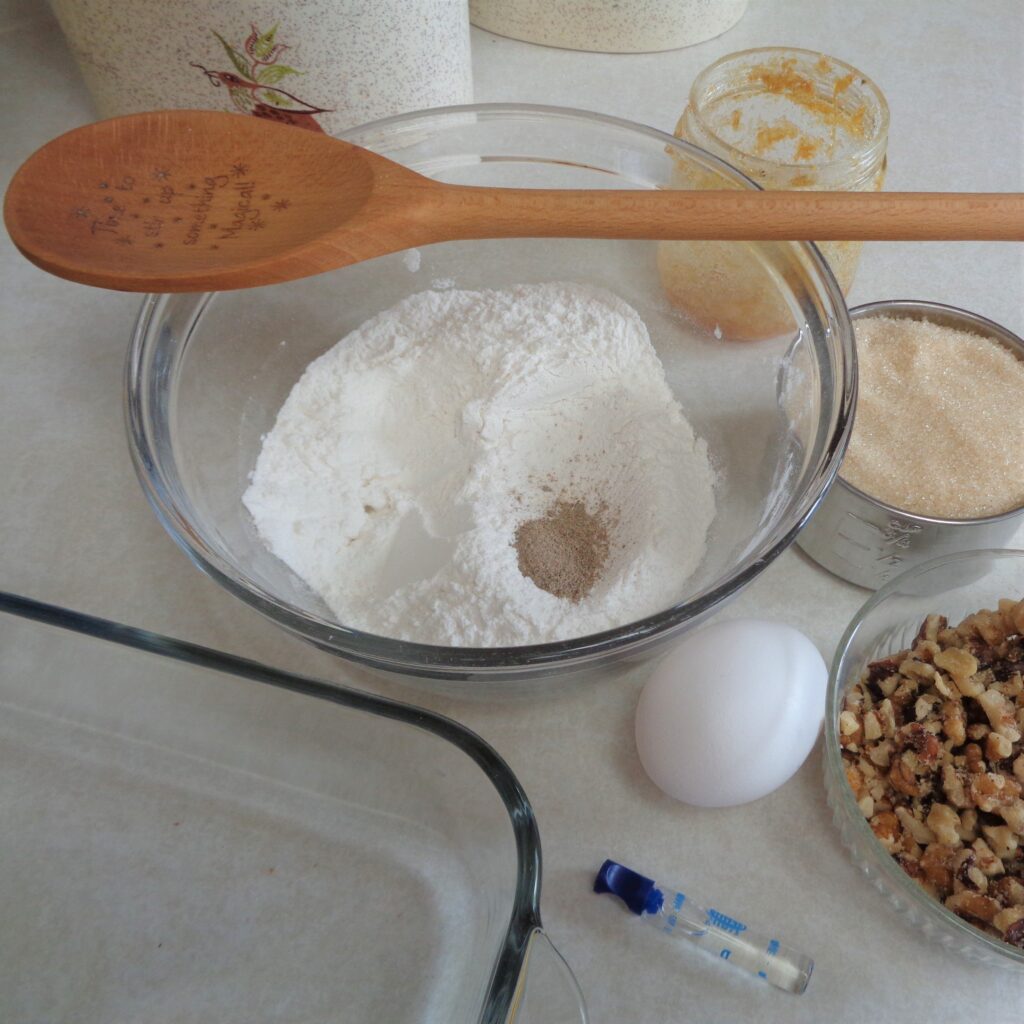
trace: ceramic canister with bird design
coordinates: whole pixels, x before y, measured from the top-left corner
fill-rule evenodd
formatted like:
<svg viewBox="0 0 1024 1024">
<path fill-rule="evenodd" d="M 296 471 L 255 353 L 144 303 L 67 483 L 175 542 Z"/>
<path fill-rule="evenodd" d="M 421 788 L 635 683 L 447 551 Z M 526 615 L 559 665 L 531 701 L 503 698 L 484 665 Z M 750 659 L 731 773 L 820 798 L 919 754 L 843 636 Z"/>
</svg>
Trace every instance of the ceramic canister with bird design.
<svg viewBox="0 0 1024 1024">
<path fill-rule="evenodd" d="M 468 9 L 465 0 L 173 0 L 50 0 L 101 117 L 165 108 L 232 110 L 334 135 L 355 125 L 410 110 L 472 102 Z"/>
</svg>

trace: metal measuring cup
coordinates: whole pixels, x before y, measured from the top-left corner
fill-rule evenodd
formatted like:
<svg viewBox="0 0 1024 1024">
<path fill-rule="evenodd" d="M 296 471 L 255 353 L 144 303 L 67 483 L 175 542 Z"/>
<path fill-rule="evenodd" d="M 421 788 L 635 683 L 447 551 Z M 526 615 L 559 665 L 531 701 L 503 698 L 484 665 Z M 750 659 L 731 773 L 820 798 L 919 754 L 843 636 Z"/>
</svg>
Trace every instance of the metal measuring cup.
<svg viewBox="0 0 1024 1024">
<path fill-rule="evenodd" d="M 963 520 L 942 519 L 910 513 L 883 503 L 837 476 L 811 520 L 796 539 L 801 549 L 824 568 L 850 582 L 871 589 L 877 589 L 895 575 L 912 566 L 944 554 L 973 549 L 1005 547 L 1024 518 L 1024 506 L 991 517 Z M 931 302 L 911 300 L 889 300 L 861 305 L 850 310 L 851 319 L 878 316 L 923 320 L 989 338 L 1024 360 L 1024 340 L 1002 326 L 981 316 L 959 308 Z"/>
</svg>

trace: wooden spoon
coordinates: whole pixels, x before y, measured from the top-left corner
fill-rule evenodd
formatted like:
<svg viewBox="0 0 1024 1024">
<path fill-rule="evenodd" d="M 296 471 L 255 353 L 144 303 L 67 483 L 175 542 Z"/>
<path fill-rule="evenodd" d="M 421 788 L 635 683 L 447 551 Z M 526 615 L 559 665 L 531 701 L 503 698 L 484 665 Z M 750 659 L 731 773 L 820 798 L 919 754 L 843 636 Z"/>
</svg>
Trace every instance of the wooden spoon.
<svg viewBox="0 0 1024 1024">
<path fill-rule="evenodd" d="M 73 130 L 42 147 L 19 168 L 6 194 L 4 216 L 12 240 L 30 260 L 53 274 L 86 284 L 125 291 L 202 291 L 250 287 L 304 277 L 400 250 L 446 240 L 537 236 L 658 239 L 997 239 L 1024 240 L 1024 194 L 869 193 L 654 190 L 591 190 L 502 189 L 447 185 L 422 176 L 376 154 L 327 136 L 236 114 L 196 111 L 161 111 L 111 119 Z"/>
</svg>

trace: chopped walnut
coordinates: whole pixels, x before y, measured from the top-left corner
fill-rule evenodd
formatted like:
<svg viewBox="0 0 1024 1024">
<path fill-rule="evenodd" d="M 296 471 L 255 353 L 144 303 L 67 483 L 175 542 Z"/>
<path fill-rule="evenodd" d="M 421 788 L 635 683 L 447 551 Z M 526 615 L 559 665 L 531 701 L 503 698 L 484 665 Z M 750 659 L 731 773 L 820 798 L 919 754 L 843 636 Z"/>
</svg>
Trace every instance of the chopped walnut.
<svg viewBox="0 0 1024 1024">
<path fill-rule="evenodd" d="M 1019 948 L 1024 948 L 1024 907 L 1015 906 L 1001 910 L 993 917 L 991 924 L 1002 934 L 1002 938 L 1007 942 Z"/>
<path fill-rule="evenodd" d="M 935 843 L 927 847 L 920 859 L 920 865 L 925 877 L 934 887 L 940 895 L 951 892 L 953 887 L 953 859 L 956 854 L 956 849 L 952 846 Z"/>
<path fill-rule="evenodd" d="M 967 619 L 964 624 L 969 628 L 973 628 L 984 641 L 991 646 L 995 646 L 1001 643 L 1006 637 L 1006 632 L 1001 614 L 987 610 L 982 610 Z"/>
<path fill-rule="evenodd" d="M 1018 847 L 1018 837 L 1008 825 L 999 826 L 982 826 L 982 831 L 994 853 L 1004 861 L 1010 861 L 1014 856 Z"/>
<path fill-rule="evenodd" d="M 971 774 L 985 773 L 985 763 L 983 758 L 981 748 L 974 742 L 965 744 L 964 750 L 965 766 Z"/>
<path fill-rule="evenodd" d="M 900 728 L 897 735 L 897 746 L 906 749 L 912 750 L 916 758 L 917 766 L 930 766 L 935 764 L 940 754 L 940 744 L 935 735 L 929 731 L 924 723 L 914 721 Z"/>
<path fill-rule="evenodd" d="M 997 901 L 987 896 L 969 890 L 965 890 L 948 897 L 945 901 L 946 907 L 973 923 L 979 921 L 989 924 L 1002 909 Z"/>
<path fill-rule="evenodd" d="M 1024 837 L 1024 802 L 1018 799 L 1007 805 L 999 807 L 997 811 L 1011 829 L 1019 836 Z"/>
<path fill-rule="evenodd" d="M 947 627 L 948 621 L 945 616 L 937 615 L 928 615 L 921 626 L 917 636 L 917 646 L 922 646 L 926 642 L 934 643 L 938 639 L 939 633 Z"/>
<path fill-rule="evenodd" d="M 844 736 L 856 734 L 860 727 L 856 714 L 851 710 L 844 710 L 840 715 L 839 725 L 840 725 L 840 734 Z"/>
<path fill-rule="evenodd" d="M 865 792 L 865 780 L 862 772 L 858 765 L 846 763 L 845 768 L 845 773 L 848 784 L 858 798 Z"/>
<path fill-rule="evenodd" d="M 979 663 L 975 657 L 962 648 L 950 647 L 934 656 L 934 665 L 948 673 L 960 691 L 961 683 L 969 679 L 978 671 Z"/>
<path fill-rule="evenodd" d="M 894 674 L 878 681 L 878 685 L 883 697 L 890 698 L 894 692 L 899 681 L 899 676 Z"/>
<path fill-rule="evenodd" d="M 973 808 L 966 808 L 960 815 L 960 826 L 958 830 L 961 839 L 965 842 L 971 842 L 977 837 L 978 831 L 978 812 Z"/>
<path fill-rule="evenodd" d="M 1024 913 L 1024 884 L 1017 878 L 1008 875 L 1000 878 L 991 885 L 990 892 L 1004 907 L 1017 907 Z"/>
<path fill-rule="evenodd" d="M 976 698 L 985 691 L 985 684 L 979 677 L 975 676 L 974 677 L 966 678 L 960 680 L 956 683 L 956 687 L 962 697 Z"/>
<path fill-rule="evenodd" d="M 1024 634 L 1024 600 L 1016 602 L 1006 599 L 1001 599 L 998 605 L 1003 621 L 1004 629 L 1007 635 Z"/>
<path fill-rule="evenodd" d="M 969 806 L 962 773 L 957 771 L 951 764 L 946 764 L 943 769 L 942 787 L 951 804 L 958 808 L 965 808 Z"/>
<path fill-rule="evenodd" d="M 1016 725 L 1015 710 L 1012 704 L 1000 691 L 993 687 L 980 694 L 977 700 L 988 716 L 991 727 L 995 732 L 1007 738 L 1012 743 L 1021 739 L 1021 734 Z"/>
<path fill-rule="evenodd" d="M 993 772 L 979 772 L 971 776 L 970 785 L 970 793 L 972 804 L 982 811 L 993 812 L 1012 804 L 1020 794 L 1020 784 L 1004 775 Z"/>
<path fill-rule="evenodd" d="M 871 662 L 848 694 L 839 718 L 840 739 L 848 783 L 876 838 L 910 877 L 959 916 L 1010 944 L 1024 949 L 1024 616 L 1024 600 L 1000 600 L 997 611 L 981 610 L 952 627 L 944 617 L 930 614 L 921 625 L 911 647 Z"/>
<path fill-rule="evenodd" d="M 880 739 L 882 735 L 882 726 L 878 716 L 874 711 L 869 711 L 864 715 L 863 722 L 863 739 L 867 742 L 871 742 Z"/>
<path fill-rule="evenodd" d="M 878 715 L 882 726 L 883 736 L 890 739 L 895 736 L 896 728 L 895 712 L 891 699 L 885 698 L 878 707 Z"/>
<path fill-rule="evenodd" d="M 958 700 L 947 700 L 942 704 L 940 713 L 942 730 L 954 745 L 962 745 L 966 739 L 966 719 L 962 703 Z"/>
<path fill-rule="evenodd" d="M 996 688 L 1006 696 L 1014 699 L 1020 696 L 1024 691 L 1024 676 L 1020 671 L 1016 672 L 1006 680 L 996 684 Z"/>
<path fill-rule="evenodd" d="M 996 732 L 991 732 L 986 738 L 985 754 L 987 759 L 991 762 L 1004 760 L 1010 757 L 1013 752 L 1013 746 L 1011 741 L 1004 736 Z"/>
<path fill-rule="evenodd" d="M 904 753 L 901 757 L 893 762 L 888 776 L 892 786 L 902 794 L 912 797 L 920 797 L 925 793 L 915 771 L 915 767 L 909 755 Z"/>
<path fill-rule="evenodd" d="M 976 856 L 978 868 L 988 877 L 994 877 L 1005 873 L 1005 868 L 1000 858 L 996 856 L 983 839 L 979 838 L 972 843 L 972 848 Z"/>
<path fill-rule="evenodd" d="M 961 892 L 968 889 L 973 892 L 986 893 L 988 886 L 988 878 L 979 867 L 977 855 L 972 848 L 961 848 L 953 859 L 954 892 Z"/>
<path fill-rule="evenodd" d="M 873 816 L 869 822 L 872 831 L 889 852 L 895 852 L 899 847 L 900 828 L 898 818 L 891 812 L 881 812 Z"/>
<path fill-rule="evenodd" d="M 936 670 L 934 665 L 914 658 L 909 658 L 900 664 L 899 671 L 903 676 L 907 678 L 908 683 L 913 679 L 917 679 L 927 681 L 934 679 L 936 675 Z"/>
<path fill-rule="evenodd" d="M 935 832 L 918 818 L 905 806 L 898 806 L 895 810 L 898 820 L 903 827 L 912 837 L 918 843 L 926 846 L 935 842 L 937 837 Z M 939 841 L 946 842 L 941 837 Z"/>
<path fill-rule="evenodd" d="M 889 768 L 893 746 L 891 741 L 886 740 L 876 744 L 868 750 L 868 756 L 872 763 L 882 768 Z"/>
<path fill-rule="evenodd" d="M 926 823 L 928 827 L 934 834 L 940 843 L 955 847 L 961 844 L 961 838 L 959 834 L 960 818 L 954 810 L 945 804 L 935 803 L 927 815 Z"/>
</svg>

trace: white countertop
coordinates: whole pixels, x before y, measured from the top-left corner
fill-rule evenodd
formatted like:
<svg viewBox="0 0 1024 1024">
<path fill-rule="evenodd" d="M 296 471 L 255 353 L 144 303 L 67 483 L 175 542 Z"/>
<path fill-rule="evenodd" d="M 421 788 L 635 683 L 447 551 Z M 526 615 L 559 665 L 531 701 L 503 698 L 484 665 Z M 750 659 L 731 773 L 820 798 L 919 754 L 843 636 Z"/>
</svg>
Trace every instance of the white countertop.
<svg viewBox="0 0 1024 1024">
<path fill-rule="evenodd" d="M 753 805 L 718 812 L 688 808 L 658 794 L 639 768 L 632 739 L 632 715 L 643 672 L 531 703 L 459 701 L 379 681 L 285 635 L 196 571 L 158 525 L 135 480 L 123 435 L 120 368 L 139 298 L 95 291 L 51 278 L 21 259 L 5 236 L 0 240 L 3 298 L 0 344 L 0 515 L 3 588 L 298 670 L 411 699 L 454 716 L 480 732 L 511 763 L 537 810 L 545 857 L 543 908 L 546 927 L 581 982 L 594 1022 L 723 1021 L 755 1015 L 764 1021 L 1019 1020 L 1024 976 L 970 966 L 911 932 L 852 867 L 832 826 L 821 779 L 820 746 L 786 786 Z M 950 0 L 753 0 L 745 18 L 723 37 L 690 49 L 651 55 L 600 55 L 540 48 L 474 31 L 477 100 L 549 103 L 606 112 L 672 130 L 694 74 L 722 54 L 758 45 L 782 44 L 821 49 L 866 70 L 883 89 L 892 111 L 887 188 L 1024 191 L 1024 7 L 1015 0 L 963 4 Z M 773 930 L 817 962 L 808 992 L 799 999 L 758 986 L 711 959 L 638 928 L 612 901 L 588 895 L 593 873 L 607 855 Z M 964 306 L 1024 333 L 1024 246 L 996 243 L 868 244 L 850 304 L 885 298 L 925 298 Z M 7 87 L 0 115 L 2 182 L 37 145 L 93 117 L 88 98 L 49 11 L 39 0 L 0 0 L 0 50 Z M 794 550 L 786 553 L 723 613 L 781 619 L 808 633 L 827 659 L 865 592 L 831 578 Z"/>
</svg>

